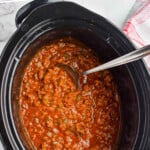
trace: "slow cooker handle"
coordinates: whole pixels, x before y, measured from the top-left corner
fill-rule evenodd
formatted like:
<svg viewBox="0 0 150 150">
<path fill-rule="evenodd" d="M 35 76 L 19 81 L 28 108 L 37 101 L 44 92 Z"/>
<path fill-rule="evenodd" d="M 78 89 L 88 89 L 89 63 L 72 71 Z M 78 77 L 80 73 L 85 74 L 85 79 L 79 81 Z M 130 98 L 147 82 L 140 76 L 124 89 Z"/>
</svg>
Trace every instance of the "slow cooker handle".
<svg viewBox="0 0 150 150">
<path fill-rule="evenodd" d="M 21 8 L 19 10 L 16 15 L 15 22 L 17 29 L 19 27 L 26 18 L 29 14 L 30 15 L 31 12 L 36 8 L 44 4 L 45 4 L 58 1 L 59 0 L 35 0 L 25 5 Z"/>
</svg>

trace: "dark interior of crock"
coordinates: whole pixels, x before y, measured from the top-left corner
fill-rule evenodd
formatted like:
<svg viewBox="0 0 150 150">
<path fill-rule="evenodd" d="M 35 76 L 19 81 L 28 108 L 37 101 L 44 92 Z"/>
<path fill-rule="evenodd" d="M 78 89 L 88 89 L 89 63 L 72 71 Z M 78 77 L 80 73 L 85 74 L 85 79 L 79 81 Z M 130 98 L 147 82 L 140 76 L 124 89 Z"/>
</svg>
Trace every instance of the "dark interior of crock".
<svg viewBox="0 0 150 150">
<path fill-rule="evenodd" d="M 119 52 L 119 50 L 111 48 L 107 43 L 95 34 L 89 30 L 83 30 L 85 29 L 78 30 L 71 28 L 62 28 L 64 29 L 60 29 L 52 30 L 44 34 L 34 41 L 25 51 L 25 52 L 22 57 L 16 71 L 13 83 L 12 98 L 12 102 L 13 114 L 15 122 L 16 127 L 19 135 L 24 145 L 27 149 L 33 145 L 28 141 L 23 133 L 22 126 L 21 128 L 18 112 L 18 97 L 20 89 L 20 85 L 23 73 L 23 69 L 34 55 L 37 51 L 38 48 L 47 42 L 56 39 L 63 37 L 70 36 L 75 38 L 82 42 L 86 45 L 94 50 L 102 62 L 105 62 L 114 58 L 118 56 Z M 117 84 L 121 100 L 121 117 L 122 115 L 121 131 L 120 133 L 118 149 L 131 149 L 134 144 L 137 132 L 138 124 L 138 104 L 135 90 L 133 81 L 129 71 L 126 66 L 122 66 L 112 69 L 111 71 L 115 80 Z"/>
</svg>

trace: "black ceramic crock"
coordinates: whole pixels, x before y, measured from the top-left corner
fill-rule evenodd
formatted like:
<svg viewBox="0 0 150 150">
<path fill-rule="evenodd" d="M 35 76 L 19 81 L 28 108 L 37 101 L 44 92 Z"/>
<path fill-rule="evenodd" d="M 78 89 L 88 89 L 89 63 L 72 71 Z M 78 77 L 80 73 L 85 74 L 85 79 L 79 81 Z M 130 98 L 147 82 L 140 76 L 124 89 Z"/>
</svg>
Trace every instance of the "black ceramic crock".
<svg viewBox="0 0 150 150">
<path fill-rule="evenodd" d="M 17 98 L 17 91 L 19 91 L 19 87 L 24 67 L 36 52 L 36 49 L 48 41 L 62 37 L 71 36 L 81 41 L 94 50 L 99 58 L 104 62 L 105 62 L 135 49 L 132 43 L 114 26 L 104 18 L 76 4 L 69 2 L 57 2 L 51 3 L 45 0 L 41 1 L 37 0 L 28 4 L 21 8 L 17 14 L 16 19 L 17 30 L 8 42 L 3 51 L 0 60 L 0 130 L 1 138 L 4 148 L 9 150 L 13 149 L 14 150 L 30 149 L 29 143 L 25 140 L 20 127 L 18 119 L 17 104 L 18 96 Z M 110 70 L 112 73 L 117 84 L 121 99 L 121 107 L 122 123 L 118 148 L 120 150 L 148 150 L 150 147 L 149 143 L 150 121 L 150 78 L 148 73 L 142 60 L 130 64 L 121 66 Z M 11 91 L 13 86 L 16 91 L 16 93 Z"/>
</svg>

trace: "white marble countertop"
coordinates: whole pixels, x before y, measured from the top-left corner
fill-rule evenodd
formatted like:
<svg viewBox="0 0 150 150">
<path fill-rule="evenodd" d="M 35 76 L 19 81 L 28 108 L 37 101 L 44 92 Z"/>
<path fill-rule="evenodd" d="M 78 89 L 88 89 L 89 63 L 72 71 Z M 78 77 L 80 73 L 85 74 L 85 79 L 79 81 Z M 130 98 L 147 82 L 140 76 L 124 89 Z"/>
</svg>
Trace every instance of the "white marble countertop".
<svg viewBox="0 0 150 150">
<path fill-rule="evenodd" d="M 72 0 L 72 1 L 77 3 L 107 18 L 119 28 L 122 29 L 122 28 L 131 9 L 136 0 Z M 30 1 L 32 0 L 0 0 L 0 55 L 6 43 L 9 39 L 13 33 L 16 29 L 15 22 L 15 15 L 19 8 Z M 0 142 L 0 150 L 3 150 L 2 144 Z"/>
<path fill-rule="evenodd" d="M 131 9 L 135 1 L 136 0 L 72 0 L 72 1 L 77 3 L 105 17 L 115 24 L 118 28 L 122 29 L 122 28 Z M 16 29 L 15 22 L 15 17 L 16 13 L 20 7 L 32 0 L 0 0 L 0 53 L 1 53 L 3 48 L 8 40 Z"/>
</svg>

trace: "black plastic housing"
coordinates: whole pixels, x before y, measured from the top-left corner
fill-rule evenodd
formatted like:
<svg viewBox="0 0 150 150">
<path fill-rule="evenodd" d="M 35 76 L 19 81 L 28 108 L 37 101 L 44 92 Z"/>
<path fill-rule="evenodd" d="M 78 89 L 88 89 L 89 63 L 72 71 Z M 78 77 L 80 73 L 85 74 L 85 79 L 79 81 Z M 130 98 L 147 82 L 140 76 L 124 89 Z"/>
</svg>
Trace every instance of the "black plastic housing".
<svg viewBox="0 0 150 150">
<path fill-rule="evenodd" d="M 38 1 L 37 2 L 39 4 L 32 5 L 37 1 L 35 1 L 23 7 L 17 14 L 16 21 L 18 28 L 5 47 L 0 58 L 0 93 L 0 122 L 1 120 L 0 129 L 1 137 L 5 147 L 5 149 L 21 150 L 22 149 L 29 149 L 29 144 L 23 140 L 23 136 L 19 134 L 21 130 L 17 121 L 17 93 L 12 93 L 13 84 L 15 84 L 16 91 L 19 90 L 19 84 L 24 67 L 36 52 L 37 48 L 48 41 L 58 38 L 67 36 L 71 36 L 81 41 L 94 50 L 99 58 L 104 62 L 129 52 L 135 49 L 131 42 L 126 38 L 124 34 L 104 18 L 74 3 L 68 2 L 61 2 L 51 3 L 44 1 L 44 4 Z M 120 140 L 118 147 L 118 149 L 125 150 L 148 150 L 149 148 L 148 141 L 150 129 L 150 77 L 142 60 L 110 70 L 111 71 L 118 86 L 121 99 L 122 125 Z"/>
</svg>

